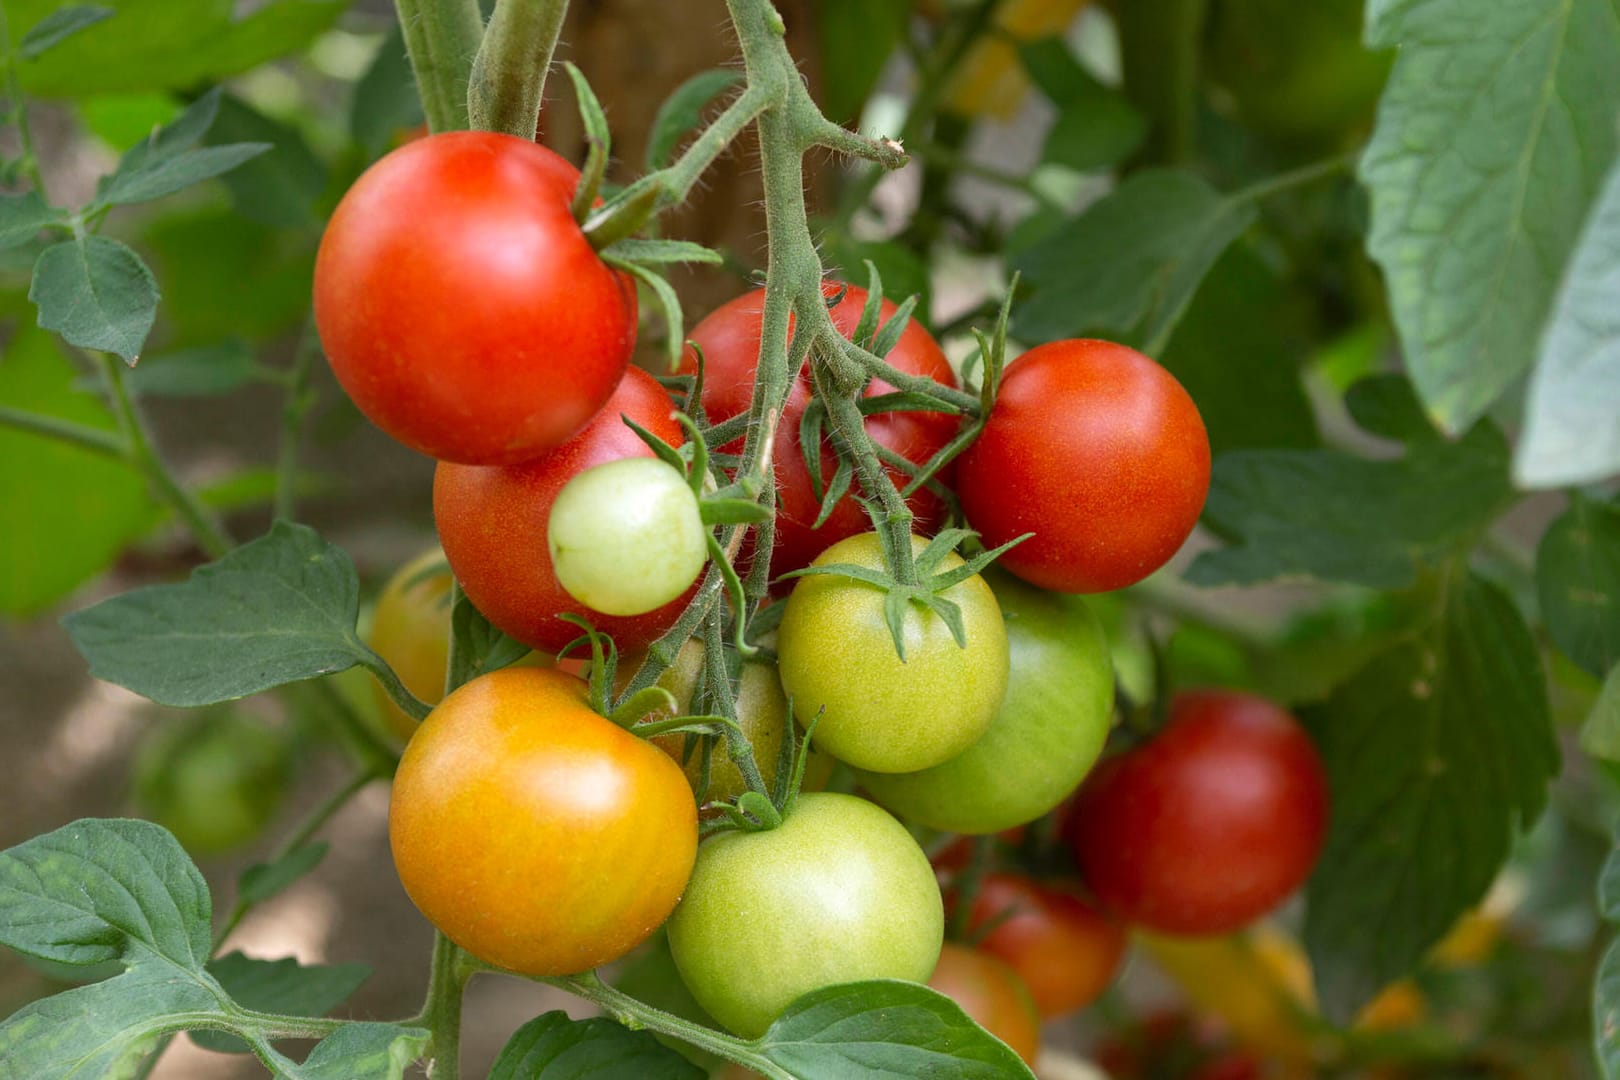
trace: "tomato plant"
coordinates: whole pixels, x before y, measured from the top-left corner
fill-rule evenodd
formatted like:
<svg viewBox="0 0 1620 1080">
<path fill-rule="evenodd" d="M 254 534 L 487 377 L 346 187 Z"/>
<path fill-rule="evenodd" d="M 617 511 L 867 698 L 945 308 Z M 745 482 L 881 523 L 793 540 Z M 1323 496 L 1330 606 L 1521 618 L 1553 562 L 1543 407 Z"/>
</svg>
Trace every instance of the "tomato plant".
<svg viewBox="0 0 1620 1080">
<path fill-rule="evenodd" d="M 702 845 L 688 887 L 668 925 L 670 946 L 684 982 L 704 1009 L 738 1035 L 759 1036 L 793 999 L 821 987 L 860 979 L 891 978 L 925 982 L 938 960 L 943 936 L 943 913 L 939 890 L 925 856 L 901 824 L 876 806 L 848 795 L 821 793 L 800 796 L 778 828 L 763 832 L 730 832 L 709 839 Z M 740 927 L 731 916 L 741 907 L 754 916 Z"/>
<path fill-rule="evenodd" d="M 1040 1020 L 1028 989 L 1006 963 L 985 952 L 953 942 L 946 942 L 941 950 L 939 960 L 928 983 L 930 987 L 950 997 L 987 1030 L 1009 1045 L 1028 1064 L 1034 1065 L 1041 1043 Z"/>
<path fill-rule="evenodd" d="M 1210 476 L 1210 447 L 1198 408 L 1173 376 L 1150 359 L 1125 346 L 1094 340 L 1053 342 L 1028 351 L 1008 368 L 1000 393 L 980 437 L 959 461 L 958 486 L 966 515 L 988 545 L 1001 545 L 1027 532 L 1035 534 L 1002 557 L 1003 567 L 1037 586 L 1062 592 L 1103 592 L 1134 584 L 1164 564 L 1186 541 L 1203 507 Z"/>
<path fill-rule="evenodd" d="M 1276 907 L 1303 883 L 1320 854 L 1328 823 L 1328 785 L 1322 762 L 1309 737 L 1286 712 L 1264 699 L 1234 691 L 1204 690 L 1181 693 L 1171 704 L 1165 729 L 1147 744 L 1103 762 L 1085 783 L 1069 817 L 1076 858 L 1088 884 L 1104 904 L 1127 919 L 1167 933 L 1210 934 L 1238 929 Z"/>
<path fill-rule="evenodd" d="M 662 922 L 680 897 L 692 869 L 697 845 L 696 812 L 685 778 L 665 754 L 589 710 L 584 683 L 565 672 L 518 667 L 481 676 L 445 698 L 411 739 L 395 776 L 389 814 L 389 837 L 396 867 L 411 899 L 431 922 L 467 951 L 501 968 L 532 975 L 558 975 L 585 971 L 624 955 Z M 614 872 L 628 864 L 638 868 L 633 879 Z"/>
<path fill-rule="evenodd" d="M 905 656 L 897 655 L 886 618 L 886 595 L 869 584 L 833 573 L 800 578 L 788 600 L 779 630 L 778 650 L 782 682 L 801 725 L 817 719 L 816 742 L 840 761 L 874 772 L 912 772 L 944 762 L 969 748 L 989 726 L 1005 693 L 1008 669 L 1006 632 L 994 595 L 980 577 L 968 577 L 942 594 L 960 605 L 967 644 L 958 644 L 942 617 L 908 604 L 902 621 Z M 818 556 L 813 566 L 882 567 L 882 555 L 876 534 L 863 534 L 837 543 Z M 946 569 L 962 564 L 953 556 Z"/>
<path fill-rule="evenodd" d="M 367 643 L 387 662 L 410 692 L 427 704 L 436 704 L 443 696 L 449 656 L 449 619 L 453 579 L 441 551 L 434 547 L 399 568 L 386 582 L 373 610 Z M 403 711 L 380 685 L 371 683 L 378 711 L 401 739 L 409 739 L 418 722 Z"/>
<path fill-rule="evenodd" d="M 292 748 L 285 734 L 269 727 L 261 720 L 226 708 L 155 726 L 143 740 L 134 764 L 133 801 L 138 811 L 168 828 L 188 851 L 198 855 L 218 855 L 246 844 L 262 832 L 286 798 L 292 770 Z"/>
<path fill-rule="evenodd" d="M 635 338 L 636 301 L 630 280 L 602 263 L 569 212 L 580 174 L 552 150 L 499 133 L 457 132 L 433 135 L 398 148 L 373 166 L 346 194 L 326 228 L 315 270 L 314 309 L 323 348 L 347 393 L 376 425 L 411 448 L 445 461 L 477 465 L 515 465 L 555 448 L 580 431 L 605 404 L 624 373 Z"/>
</svg>

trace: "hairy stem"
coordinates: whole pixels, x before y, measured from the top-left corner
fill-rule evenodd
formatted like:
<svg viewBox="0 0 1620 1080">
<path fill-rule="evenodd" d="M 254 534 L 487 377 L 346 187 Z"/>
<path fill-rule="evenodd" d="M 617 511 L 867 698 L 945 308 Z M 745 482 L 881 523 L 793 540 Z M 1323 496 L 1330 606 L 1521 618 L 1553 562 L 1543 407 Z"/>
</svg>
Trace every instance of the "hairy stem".
<svg viewBox="0 0 1620 1080">
<path fill-rule="evenodd" d="M 468 118 L 473 129 L 501 132 L 528 140 L 536 137 L 539 110 L 549 69 L 567 11 L 567 0 L 499 0 L 489 23 L 471 69 L 468 91 Z"/>
<path fill-rule="evenodd" d="M 118 436 L 110 432 L 73 422 L 0 404 L 0 425 L 48 438 L 119 460 L 127 459 L 126 445 Z"/>
<path fill-rule="evenodd" d="M 463 995 L 466 983 L 475 969 L 473 962 L 462 950 L 441 933 L 436 933 L 428 991 L 421 1016 L 422 1024 L 431 1031 L 432 1041 L 429 1053 L 429 1073 L 436 1080 L 459 1080 L 459 1058 Z"/>
<path fill-rule="evenodd" d="M 432 132 L 463 130 L 469 127 L 467 105 L 469 80 L 474 59 L 478 52 L 483 28 L 476 0 L 396 0 L 396 7 L 429 127 Z"/>
</svg>

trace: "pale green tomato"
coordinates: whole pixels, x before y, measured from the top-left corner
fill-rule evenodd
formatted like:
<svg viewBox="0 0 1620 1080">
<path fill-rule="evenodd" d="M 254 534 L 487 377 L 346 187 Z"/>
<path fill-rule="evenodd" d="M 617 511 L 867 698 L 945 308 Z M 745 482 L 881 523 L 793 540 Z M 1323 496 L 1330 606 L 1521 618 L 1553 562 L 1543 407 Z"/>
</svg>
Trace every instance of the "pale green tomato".
<svg viewBox="0 0 1620 1080">
<path fill-rule="evenodd" d="M 1001 572 L 987 575 L 1005 617 L 1010 661 L 1007 695 L 997 716 L 981 738 L 961 754 L 928 770 L 901 774 L 859 773 L 861 783 L 881 804 L 907 820 L 943 831 L 972 834 L 996 833 L 1031 821 L 1053 809 L 1077 787 L 1099 757 L 1109 730 L 1115 687 L 1107 642 L 1099 622 L 1082 599 L 1042 591 Z"/>
<path fill-rule="evenodd" d="M 758 1037 L 793 1000 L 827 985 L 887 977 L 925 983 L 935 968 L 943 940 L 943 907 L 937 881 L 924 853 L 902 825 L 877 806 L 850 795 L 819 793 L 799 796 L 778 828 L 762 832 L 724 832 L 703 842 L 683 898 L 667 924 L 669 947 L 684 982 L 700 1005 L 724 1026 L 746 1038 Z"/>
<path fill-rule="evenodd" d="M 626 458 L 587 469 L 570 480 L 557 495 L 548 520 L 548 545 L 556 578 L 570 596 L 592 609 L 615 617 L 648 613 L 680 597 L 700 575 L 707 559 L 706 532 L 695 496 L 682 475 L 667 463 L 651 458 Z"/>
<path fill-rule="evenodd" d="M 877 587 L 840 575 L 813 575 L 799 579 L 788 599 L 778 634 L 779 672 L 800 724 L 806 724 L 824 709 L 814 735 L 814 744 L 854 767 L 881 772 L 910 772 L 934 766 L 966 750 L 984 733 L 999 709 L 1007 686 L 1008 648 L 1003 619 L 993 593 L 980 576 L 973 575 L 940 594 L 960 606 L 967 645 L 958 646 L 944 620 L 917 604 L 909 604 L 903 623 L 906 660 L 898 657 L 885 616 L 886 594 Z M 876 533 L 866 533 L 841 541 L 820 554 L 812 565 L 851 564 L 879 570 L 884 564 Z M 963 562 L 952 554 L 939 569 L 950 570 Z M 913 536 L 914 549 L 921 550 L 927 541 Z"/>
</svg>

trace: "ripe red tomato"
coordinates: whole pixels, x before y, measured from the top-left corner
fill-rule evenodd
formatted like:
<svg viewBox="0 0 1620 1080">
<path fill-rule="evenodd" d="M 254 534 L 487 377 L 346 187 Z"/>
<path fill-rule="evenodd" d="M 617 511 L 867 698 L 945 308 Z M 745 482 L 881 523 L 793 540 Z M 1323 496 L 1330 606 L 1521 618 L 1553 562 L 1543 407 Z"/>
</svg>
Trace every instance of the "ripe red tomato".
<svg viewBox="0 0 1620 1080">
<path fill-rule="evenodd" d="M 1029 351 L 1008 367 L 997 402 L 978 440 L 958 459 L 957 487 L 968 522 L 991 548 L 1033 531 L 1035 535 L 1001 557 L 999 565 L 1034 585 L 1060 592 L 1103 592 L 1134 584 L 1164 564 L 1188 537 L 1202 510 L 1210 479 L 1210 451 L 1206 432 L 1195 403 L 1170 373 L 1137 351 L 1097 339 L 1052 342 Z"/>
<path fill-rule="evenodd" d="M 585 682 L 555 669 L 507 668 L 477 678 L 445 697 L 410 739 L 394 779 L 389 816 L 390 843 L 401 883 L 422 913 L 460 947 L 493 964 L 526 975 L 556 975 L 582 972 L 620 957 L 646 938 L 671 913 L 689 879 L 697 851 L 697 809 L 681 770 L 663 752 L 590 710 Z"/>
<path fill-rule="evenodd" d="M 569 212 L 580 174 L 554 152 L 522 139 L 490 132 L 452 132 L 413 141 L 380 159 L 352 187 L 335 210 L 321 242 L 314 276 L 314 313 L 323 347 L 339 382 L 369 419 L 408 447 L 443 460 L 475 464 L 516 464 L 548 451 L 579 431 L 607 401 L 626 368 L 635 339 L 636 303 L 632 281 L 601 262 Z"/>
<path fill-rule="evenodd" d="M 1009 965 L 993 955 L 962 944 L 947 942 L 942 949 L 929 986 L 954 1000 L 972 1019 L 1009 1046 L 1028 1064 L 1034 1064 L 1041 1042 L 1040 1019 L 1029 991 Z"/>
<path fill-rule="evenodd" d="M 833 543 L 870 529 L 869 519 L 854 498 L 858 485 L 840 502 L 820 529 L 811 529 L 820 509 L 800 447 L 799 427 L 811 397 L 807 368 L 792 386 L 773 447 L 779 504 L 772 560 L 773 576 L 802 568 Z M 751 401 L 761 340 L 764 292 L 759 289 L 723 304 L 693 328 L 688 338 L 704 350 L 705 381 L 702 402 L 712 423 L 746 413 Z M 960 421 L 956 416 L 934 412 L 890 412 L 866 417 L 866 430 L 878 443 L 914 462 L 923 463 L 955 437 Z M 955 387 L 956 378 L 940 346 L 918 322 L 911 320 L 886 358 L 893 367 Z M 912 531 L 931 535 L 944 519 L 946 508 L 939 498 L 922 488 L 908 502 L 916 518 Z M 843 300 L 829 311 L 835 325 L 847 337 L 853 336 L 869 294 L 863 289 L 849 285 Z M 822 446 L 822 482 L 830 481 L 837 465 L 830 444 Z M 869 397 L 895 391 L 888 383 L 873 381 L 864 393 Z M 696 352 L 689 346 L 682 360 L 682 372 L 696 372 Z M 893 316 L 897 306 L 885 300 L 881 309 L 884 321 Z M 899 469 L 889 471 L 900 487 L 910 480 Z M 829 298 L 841 287 L 831 281 L 822 287 Z"/>
<path fill-rule="evenodd" d="M 555 496 L 572 477 L 592 466 L 630 457 L 653 457 L 649 448 L 620 418 L 626 416 L 674 446 L 683 442 L 683 432 L 671 418 L 673 404 L 654 378 L 637 368 L 630 368 L 605 408 L 583 432 L 538 459 L 516 466 L 471 466 L 440 462 L 434 478 L 434 513 L 442 547 L 454 573 L 474 605 L 500 630 L 534 648 L 554 653 L 581 634 L 578 627 L 557 617 L 565 612 L 584 616 L 625 650 L 646 646 L 677 619 L 691 593 L 643 615 L 616 617 L 589 610 L 566 593 L 553 571 L 547 538 L 548 521 Z"/>
<path fill-rule="evenodd" d="M 1102 763 L 1082 786 L 1069 818 L 1068 829 L 1080 870 L 1100 901 L 1124 919 L 1167 934 L 1216 934 L 1237 930 L 1274 908 L 1306 880 L 1321 850 L 1328 821 L 1327 775 L 1313 743 L 1289 714 L 1265 699 L 1234 691 L 1203 690 L 1181 693 L 1171 703 L 1166 728 L 1150 742 Z"/>
<path fill-rule="evenodd" d="M 1043 1020 L 1059 1017 L 1090 1004 L 1107 988 L 1118 970 L 1127 943 L 1125 927 L 1098 911 L 1075 891 L 1040 884 L 1022 875 L 990 874 L 982 879 L 971 908 L 968 928 L 970 936 L 995 920 L 1000 920 L 979 942 L 979 948 L 1006 961 L 1026 983 Z"/>
</svg>

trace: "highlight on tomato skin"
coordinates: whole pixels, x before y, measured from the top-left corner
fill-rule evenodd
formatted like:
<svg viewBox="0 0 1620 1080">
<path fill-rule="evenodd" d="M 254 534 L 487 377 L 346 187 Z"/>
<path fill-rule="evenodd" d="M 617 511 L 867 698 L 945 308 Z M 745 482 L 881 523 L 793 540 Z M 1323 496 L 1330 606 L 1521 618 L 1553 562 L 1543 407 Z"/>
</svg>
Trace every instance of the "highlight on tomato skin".
<svg viewBox="0 0 1620 1080">
<path fill-rule="evenodd" d="M 1211 472 L 1211 447 L 1197 406 L 1174 376 L 1154 361 L 1129 347 L 1093 339 L 1055 341 L 1029 350 L 1007 366 L 995 404 L 979 436 L 957 461 L 956 488 L 969 524 L 990 548 L 1033 534 L 997 560 L 1003 569 L 1041 588 L 1070 593 L 1107 592 L 1136 583 L 1164 565 L 1193 531 L 1207 496 Z"/>
</svg>

